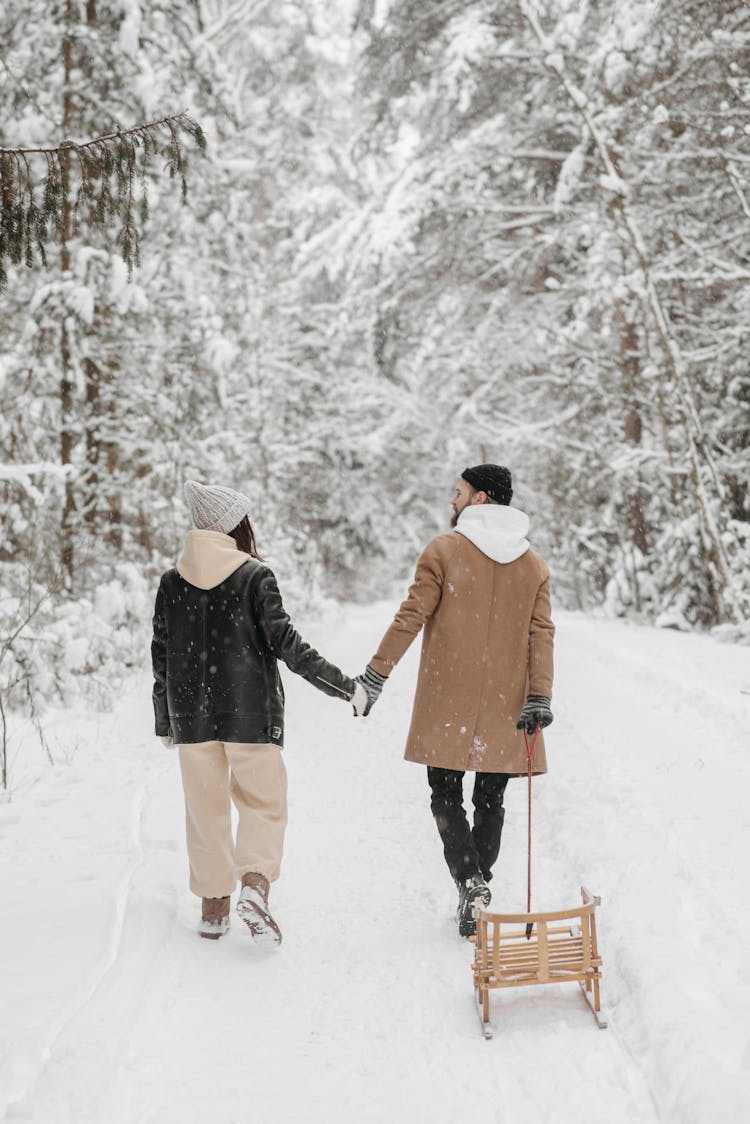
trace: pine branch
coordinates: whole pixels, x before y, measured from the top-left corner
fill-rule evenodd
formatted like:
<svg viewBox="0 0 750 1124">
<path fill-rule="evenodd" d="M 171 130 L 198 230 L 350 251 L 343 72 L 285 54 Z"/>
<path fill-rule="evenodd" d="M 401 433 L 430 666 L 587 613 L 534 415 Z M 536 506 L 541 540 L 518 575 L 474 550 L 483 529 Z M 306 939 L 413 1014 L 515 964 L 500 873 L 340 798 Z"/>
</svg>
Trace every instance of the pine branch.
<svg viewBox="0 0 750 1124">
<path fill-rule="evenodd" d="M 163 125 L 176 124 L 194 136 L 200 150 L 205 151 L 206 145 L 205 138 L 199 125 L 189 117 L 188 112 L 177 115 L 167 116 L 156 121 L 137 125 L 125 130 L 118 130 L 81 144 L 71 141 L 64 141 L 59 145 L 53 147 L 31 148 L 0 148 L 0 153 L 19 154 L 27 155 L 31 154 L 58 153 L 60 149 L 73 147 L 77 150 L 85 150 L 122 137 L 141 134 L 145 131 L 149 132 Z"/>
<path fill-rule="evenodd" d="M 148 213 L 147 183 L 150 166 L 155 157 L 162 157 L 171 178 L 179 180 L 182 202 L 187 200 L 187 160 L 181 141 L 185 133 L 192 138 L 199 152 L 205 152 L 206 142 L 200 126 L 185 112 L 103 135 L 82 143 L 66 140 L 56 146 L 38 147 L 0 148 L 0 293 L 7 283 L 7 263 L 33 266 L 37 258 L 46 267 L 45 244 L 52 239 L 65 243 L 64 215 L 70 207 L 74 234 L 83 228 L 107 231 L 112 223 L 120 223 L 117 240 L 130 277 L 140 261 L 140 235 L 136 225 L 136 215 L 144 222 Z M 30 158 L 43 157 L 46 171 L 40 184 L 35 184 Z M 76 179 L 76 188 L 68 187 L 69 197 L 65 198 L 66 184 Z"/>
</svg>

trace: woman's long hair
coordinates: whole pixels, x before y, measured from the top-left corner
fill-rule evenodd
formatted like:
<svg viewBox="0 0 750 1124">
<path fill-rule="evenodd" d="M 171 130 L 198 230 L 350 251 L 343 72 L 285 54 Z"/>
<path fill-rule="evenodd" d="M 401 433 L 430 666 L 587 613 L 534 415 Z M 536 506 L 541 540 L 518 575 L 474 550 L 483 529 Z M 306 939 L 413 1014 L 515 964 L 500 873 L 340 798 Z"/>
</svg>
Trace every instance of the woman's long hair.
<svg viewBox="0 0 750 1124">
<path fill-rule="evenodd" d="M 256 559 L 262 561 L 261 557 L 257 551 L 253 528 L 246 514 L 242 520 L 229 534 L 235 541 L 239 550 L 244 552 Z"/>
</svg>

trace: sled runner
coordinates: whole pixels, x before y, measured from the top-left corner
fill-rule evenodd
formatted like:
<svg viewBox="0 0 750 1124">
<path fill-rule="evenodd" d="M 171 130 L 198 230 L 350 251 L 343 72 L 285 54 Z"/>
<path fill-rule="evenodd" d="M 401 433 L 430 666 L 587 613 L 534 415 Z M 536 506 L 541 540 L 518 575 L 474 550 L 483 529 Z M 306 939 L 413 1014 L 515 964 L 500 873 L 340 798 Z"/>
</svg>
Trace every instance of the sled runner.
<svg viewBox="0 0 750 1124">
<path fill-rule="evenodd" d="M 608 1026 L 600 1007 L 600 985 L 602 961 L 598 951 L 595 911 L 601 900 L 581 887 L 582 903 L 580 907 L 556 912 L 508 914 L 491 912 L 480 908 L 476 909 L 477 926 L 474 961 L 472 966 L 475 991 L 482 1026 L 486 1039 L 492 1036 L 489 1006 L 490 991 L 494 989 L 577 981 L 600 1029 Z"/>
</svg>

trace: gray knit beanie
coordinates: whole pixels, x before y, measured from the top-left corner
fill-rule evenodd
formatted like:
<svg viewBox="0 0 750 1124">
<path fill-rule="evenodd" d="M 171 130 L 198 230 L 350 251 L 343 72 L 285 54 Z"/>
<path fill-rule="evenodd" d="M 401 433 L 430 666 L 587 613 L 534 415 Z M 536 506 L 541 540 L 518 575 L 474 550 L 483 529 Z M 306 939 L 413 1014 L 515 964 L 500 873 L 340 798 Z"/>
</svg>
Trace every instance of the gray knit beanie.
<svg viewBox="0 0 750 1124">
<path fill-rule="evenodd" d="M 229 534 L 251 510 L 251 501 L 244 495 L 226 487 L 215 485 L 205 486 L 194 480 L 187 480 L 184 485 L 184 493 L 194 527 L 200 530 L 210 530 Z"/>
</svg>

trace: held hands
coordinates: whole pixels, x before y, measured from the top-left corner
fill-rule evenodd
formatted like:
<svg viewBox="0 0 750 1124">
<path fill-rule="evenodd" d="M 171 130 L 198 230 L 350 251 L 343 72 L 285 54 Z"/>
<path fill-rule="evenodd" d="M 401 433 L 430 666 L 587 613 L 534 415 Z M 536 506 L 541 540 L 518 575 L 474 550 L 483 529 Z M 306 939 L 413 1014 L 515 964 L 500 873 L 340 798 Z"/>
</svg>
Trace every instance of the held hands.
<svg viewBox="0 0 750 1124">
<path fill-rule="evenodd" d="M 364 673 L 354 679 L 356 686 L 354 695 L 351 700 L 355 717 L 367 716 L 379 697 L 387 677 L 381 676 L 368 665 Z"/>
<path fill-rule="evenodd" d="M 516 725 L 516 729 L 525 729 L 528 734 L 533 734 L 537 726 L 543 729 L 552 723 L 553 715 L 550 706 L 550 699 L 544 696 L 536 695 L 529 695 Z"/>
</svg>

